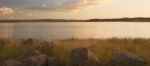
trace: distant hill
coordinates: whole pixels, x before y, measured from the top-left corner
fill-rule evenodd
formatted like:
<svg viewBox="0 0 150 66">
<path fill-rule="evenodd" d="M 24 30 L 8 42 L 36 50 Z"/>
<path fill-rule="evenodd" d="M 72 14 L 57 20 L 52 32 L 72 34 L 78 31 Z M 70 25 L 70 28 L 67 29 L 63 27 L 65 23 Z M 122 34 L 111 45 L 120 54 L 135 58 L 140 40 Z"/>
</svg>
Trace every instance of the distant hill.
<svg viewBox="0 0 150 66">
<path fill-rule="evenodd" d="M 144 18 L 140 17 L 142 18 L 138 17 L 140 18 L 122 18 L 110 19 L 90 19 L 87 21 L 100 22 L 150 22 L 150 18 Z"/>
<path fill-rule="evenodd" d="M 73 19 L 75 20 L 71 19 L 70 20 L 68 19 L 69 20 L 65 19 L 30 19 L 18 20 L 20 19 L 16 20 L 0 20 L 0 22 L 150 22 L 150 18 L 147 18 L 140 17 L 136 18 L 119 18 L 105 19 L 95 19 L 81 20 L 77 20 Z"/>
</svg>

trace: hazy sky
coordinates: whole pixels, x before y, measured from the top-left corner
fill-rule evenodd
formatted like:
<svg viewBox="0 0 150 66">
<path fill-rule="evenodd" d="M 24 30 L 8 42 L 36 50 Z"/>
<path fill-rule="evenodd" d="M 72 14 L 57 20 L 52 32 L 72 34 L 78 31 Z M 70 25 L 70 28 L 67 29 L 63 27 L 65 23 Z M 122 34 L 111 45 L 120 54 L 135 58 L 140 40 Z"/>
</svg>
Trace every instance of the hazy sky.
<svg viewBox="0 0 150 66">
<path fill-rule="evenodd" d="M 30 18 L 34 19 L 41 18 L 58 18 L 58 19 L 62 18 L 69 19 L 81 19 L 98 18 L 109 18 L 126 17 L 150 17 L 150 0 L 0 0 L 0 19 L 30 19 Z"/>
</svg>

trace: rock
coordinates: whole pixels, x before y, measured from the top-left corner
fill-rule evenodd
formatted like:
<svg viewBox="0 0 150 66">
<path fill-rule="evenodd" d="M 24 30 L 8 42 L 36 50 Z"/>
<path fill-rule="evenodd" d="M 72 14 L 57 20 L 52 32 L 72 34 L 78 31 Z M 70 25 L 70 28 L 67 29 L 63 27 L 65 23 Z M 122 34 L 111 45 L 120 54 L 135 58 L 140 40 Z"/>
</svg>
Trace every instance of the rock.
<svg viewBox="0 0 150 66">
<path fill-rule="evenodd" d="M 17 58 L 17 60 L 23 60 L 28 58 L 32 56 L 37 54 L 37 50 L 31 49 L 29 50 L 23 51 Z"/>
<path fill-rule="evenodd" d="M 48 57 L 48 56 L 44 54 L 42 54 L 35 56 L 31 56 L 29 59 L 27 64 L 25 65 L 32 66 L 57 66 L 57 62 L 55 57 Z"/>
<path fill-rule="evenodd" d="M 101 66 L 101 65 L 97 57 L 93 55 L 89 49 L 85 48 L 76 48 L 78 49 L 74 49 L 70 52 L 69 57 L 69 59 L 67 63 L 68 66 Z"/>
<path fill-rule="evenodd" d="M 48 56 L 44 55 L 45 54 L 41 54 L 36 56 L 31 56 L 28 61 L 30 62 L 26 63 L 30 66 L 48 66 Z"/>
<path fill-rule="evenodd" d="M 18 60 L 20 57 L 20 59 L 24 58 L 28 58 L 34 55 L 41 54 L 46 54 L 51 53 L 53 46 L 53 45 L 48 42 L 42 42 L 38 47 L 27 50 L 23 52 L 22 53 L 19 57 L 18 55 Z"/>
<path fill-rule="evenodd" d="M 22 54 L 17 57 L 18 60 L 22 62 L 25 62 L 29 60 L 28 58 L 32 56 L 38 56 L 36 55 L 46 54 L 46 55 L 50 53 L 51 53 L 52 47 L 53 47 L 52 44 L 51 44 L 47 42 L 42 42 L 41 45 L 35 48 L 27 50 L 23 52 L 22 53 Z"/>
<path fill-rule="evenodd" d="M 6 60 L 0 63 L 0 66 L 23 66 L 21 62 L 18 61 L 13 59 L 9 59 L 11 60 Z"/>
<path fill-rule="evenodd" d="M 34 44 L 34 39 L 30 38 L 26 39 L 21 42 L 24 44 Z"/>
<path fill-rule="evenodd" d="M 57 66 L 58 65 L 57 62 L 56 58 L 54 57 L 48 57 L 48 66 Z"/>
<path fill-rule="evenodd" d="M 35 49 L 39 51 L 42 53 L 47 54 L 51 54 L 53 46 L 53 44 L 49 42 L 45 41 L 43 41 L 40 45 L 40 46 Z"/>
<path fill-rule="evenodd" d="M 27 52 L 19 57 L 18 56 L 18 60 L 22 62 L 24 66 L 56 66 L 57 64 L 56 58 L 54 57 L 50 57 L 46 55 L 41 53 L 37 50 L 35 50 L 33 51 Z"/>
<path fill-rule="evenodd" d="M 52 48 L 53 47 L 51 43 L 47 42 L 42 42 L 40 46 L 36 47 L 37 48 L 30 49 L 24 52 L 19 56 L 18 57 L 17 59 L 22 62 L 24 66 L 56 66 L 57 65 L 56 60 L 56 58 L 47 56 L 47 54 L 51 52 Z"/>
<path fill-rule="evenodd" d="M 22 53 L 22 54 L 17 57 L 17 61 L 18 60 L 23 63 L 23 65 L 27 66 L 26 65 L 28 64 L 29 60 L 30 57 L 40 55 L 41 54 L 38 50 L 30 49 L 30 51 L 26 51 Z"/>
<path fill-rule="evenodd" d="M 112 59 L 111 64 L 112 62 L 112 66 L 143 66 L 147 65 L 147 61 L 142 57 L 138 56 L 137 55 L 126 52 L 122 52 L 124 53 L 121 53 Z"/>
</svg>

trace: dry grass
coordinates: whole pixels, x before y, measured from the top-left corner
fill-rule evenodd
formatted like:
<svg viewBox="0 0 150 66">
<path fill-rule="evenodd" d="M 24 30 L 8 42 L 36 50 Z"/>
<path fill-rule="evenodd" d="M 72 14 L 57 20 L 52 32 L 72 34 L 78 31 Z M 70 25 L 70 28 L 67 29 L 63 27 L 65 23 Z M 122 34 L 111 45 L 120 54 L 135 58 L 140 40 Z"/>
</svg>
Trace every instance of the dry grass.
<svg viewBox="0 0 150 66">
<path fill-rule="evenodd" d="M 57 57 L 61 65 L 64 65 L 66 60 L 67 60 L 69 52 L 73 49 L 75 48 L 82 47 L 86 47 L 90 49 L 91 49 L 92 52 L 100 59 L 103 64 L 104 65 L 110 61 L 112 57 L 116 55 L 117 53 L 121 52 L 126 51 L 137 54 L 138 55 L 142 56 L 148 59 L 149 61 L 150 57 L 150 39 L 136 38 L 134 39 L 130 38 L 120 39 L 116 38 L 112 38 L 110 39 L 83 39 L 85 40 L 80 39 L 76 39 L 60 40 L 54 40 L 50 41 L 54 44 L 54 47 L 52 51 L 52 55 L 51 56 Z M 0 43 L 0 60 L 3 60 L 11 58 L 16 58 L 21 52 L 31 48 L 33 48 L 38 45 L 41 41 L 36 42 L 35 44 L 25 45 L 20 42 L 22 41 L 15 41 L 7 40 L 9 41 L 3 40 L 1 38 Z"/>
</svg>

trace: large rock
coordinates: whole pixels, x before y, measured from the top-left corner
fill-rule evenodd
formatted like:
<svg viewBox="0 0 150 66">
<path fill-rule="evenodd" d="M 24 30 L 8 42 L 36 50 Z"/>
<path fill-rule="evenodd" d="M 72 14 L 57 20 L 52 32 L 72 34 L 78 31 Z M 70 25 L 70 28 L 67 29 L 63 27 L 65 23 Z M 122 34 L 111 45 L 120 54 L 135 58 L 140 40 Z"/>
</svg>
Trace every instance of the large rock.
<svg viewBox="0 0 150 66">
<path fill-rule="evenodd" d="M 56 61 L 57 63 L 56 58 L 47 56 L 47 54 L 51 53 L 51 51 L 53 47 L 53 45 L 51 43 L 47 42 L 46 43 L 45 41 L 41 43 L 38 47 L 31 49 L 28 50 L 23 52 L 22 54 L 18 56 L 17 60 L 21 61 L 23 64 L 23 65 L 28 66 L 56 66 L 57 65 Z"/>
<path fill-rule="evenodd" d="M 57 62 L 55 57 L 48 57 L 47 55 L 41 54 L 36 56 L 31 56 L 27 62 L 29 62 L 25 65 L 32 66 L 57 66 Z"/>
<path fill-rule="evenodd" d="M 46 55 L 50 53 L 51 53 L 53 45 L 52 47 L 52 44 L 51 44 L 47 42 L 42 42 L 41 45 L 38 46 L 38 47 L 24 51 L 25 52 L 21 52 L 23 53 L 17 57 L 18 60 L 22 62 L 26 64 L 25 62 L 27 62 L 28 61 L 30 57 L 34 57 L 38 55 L 45 54 Z M 41 56 L 40 55 L 40 57 L 41 57 Z"/>
<path fill-rule="evenodd" d="M 48 66 L 57 66 L 58 64 L 56 58 L 57 57 L 48 57 Z"/>
<path fill-rule="evenodd" d="M 73 49 L 70 53 L 68 62 L 67 63 L 68 66 L 101 66 L 101 65 L 97 57 L 93 55 L 89 49 L 85 48 L 76 48 L 78 49 Z"/>
<path fill-rule="evenodd" d="M 22 62 L 26 62 L 27 61 L 29 57 L 34 56 L 39 54 L 41 53 L 37 50 L 33 49 L 29 49 L 29 50 L 24 51 L 17 57 L 17 61 L 18 60 Z"/>
<path fill-rule="evenodd" d="M 112 59 L 111 64 L 112 62 L 112 66 L 144 66 L 148 63 L 147 62 L 143 57 L 137 56 L 137 55 L 126 52 L 122 52 L 124 53 L 121 53 Z"/>
<path fill-rule="evenodd" d="M 8 60 L 6 60 L 1 62 L 0 65 L 1 66 L 23 66 L 22 63 L 16 60 L 12 59 Z"/>
<path fill-rule="evenodd" d="M 19 55 L 17 59 L 22 60 L 20 61 L 24 61 L 25 60 L 26 62 L 26 59 L 32 56 L 42 54 L 48 54 L 52 52 L 53 45 L 48 42 L 42 42 L 38 47 L 24 51 L 23 51 L 21 55 Z"/>
<path fill-rule="evenodd" d="M 28 61 L 27 65 L 30 66 L 49 66 L 47 65 L 48 63 L 48 57 L 46 55 L 42 54 L 35 56 L 31 56 Z"/>
<path fill-rule="evenodd" d="M 22 55 L 18 57 L 18 60 L 22 62 L 24 66 L 56 66 L 57 64 L 56 58 L 47 56 L 47 55 L 41 53 L 37 50 L 32 51 L 28 52 L 27 52 Z"/>
</svg>

